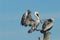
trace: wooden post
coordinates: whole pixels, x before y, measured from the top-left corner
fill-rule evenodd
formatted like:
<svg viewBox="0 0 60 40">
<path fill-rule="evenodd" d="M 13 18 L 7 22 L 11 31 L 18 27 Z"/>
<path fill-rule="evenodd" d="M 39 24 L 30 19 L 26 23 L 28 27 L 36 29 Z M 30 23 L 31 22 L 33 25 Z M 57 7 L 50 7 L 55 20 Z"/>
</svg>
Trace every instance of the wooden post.
<svg viewBox="0 0 60 40">
<path fill-rule="evenodd" d="M 37 39 L 40 40 L 40 37 Z"/>
<path fill-rule="evenodd" d="M 42 35 L 44 36 L 43 40 L 50 40 L 50 32 L 47 32 Z"/>
<path fill-rule="evenodd" d="M 43 39 L 39 37 L 38 40 L 43 40 Z"/>
<path fill-rule="evenodd" d="M 43 33 L 43 39 L 39 37 L 38 40 L 50 40 L 50 32 L 45 32 L 47 33 Z"/>
</svg>

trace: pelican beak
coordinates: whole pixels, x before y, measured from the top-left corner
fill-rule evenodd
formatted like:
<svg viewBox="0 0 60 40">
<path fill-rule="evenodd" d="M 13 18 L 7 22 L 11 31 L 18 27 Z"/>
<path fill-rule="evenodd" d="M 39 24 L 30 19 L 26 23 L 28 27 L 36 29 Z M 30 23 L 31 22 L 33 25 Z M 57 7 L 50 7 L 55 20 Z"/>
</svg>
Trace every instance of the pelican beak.
<svg viewBox="0 0 60 40">
<path fill-rule="evenodd" d="M 43 23 L 40 19 L 41 25 Z"/>
</svg>

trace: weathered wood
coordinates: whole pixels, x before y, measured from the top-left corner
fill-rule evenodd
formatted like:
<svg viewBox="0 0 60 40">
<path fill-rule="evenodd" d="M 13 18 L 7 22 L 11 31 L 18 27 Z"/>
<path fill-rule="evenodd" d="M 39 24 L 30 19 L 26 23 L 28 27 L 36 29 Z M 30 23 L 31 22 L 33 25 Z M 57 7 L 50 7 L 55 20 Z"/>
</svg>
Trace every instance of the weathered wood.
<svg viewBox="0 0 60 40">
<path fill-rule="evenodd" d="M 50 40 L 50 32 L 45 32 L 47 33 L 43 33 L 43 39 L 39 37 L 38 40 Z"/>
<path fill-rule="evenodd" d="M 44 36 L 43 40 L 50 40 L 50 32 L 47 32 L 42 35 Z"/>
<path fill-rule="evenodd" d="M 43 40 L 43 39 L 39 37 L 38 40 Z"/>
<path fill-rule="evenodd" d="M 40 37 L 37 39 L 40 40 Z"/>
</svg>

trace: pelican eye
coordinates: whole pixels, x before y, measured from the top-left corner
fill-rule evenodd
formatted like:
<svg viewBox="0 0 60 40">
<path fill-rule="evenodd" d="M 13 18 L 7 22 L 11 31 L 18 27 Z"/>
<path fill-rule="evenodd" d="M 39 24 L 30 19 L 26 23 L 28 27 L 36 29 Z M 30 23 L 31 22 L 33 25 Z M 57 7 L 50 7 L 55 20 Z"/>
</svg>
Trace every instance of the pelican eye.
<svg viewBox="0 0 60 40">
<path fill-rule="evenodd" d="M 47 21 L 52 22 L 52 20 L 50 19 Z"/>
<path fill-rule="evenodd" d="M 35 14 L 38 16 L 39 18 L 39 14 Z"/>
</svg>

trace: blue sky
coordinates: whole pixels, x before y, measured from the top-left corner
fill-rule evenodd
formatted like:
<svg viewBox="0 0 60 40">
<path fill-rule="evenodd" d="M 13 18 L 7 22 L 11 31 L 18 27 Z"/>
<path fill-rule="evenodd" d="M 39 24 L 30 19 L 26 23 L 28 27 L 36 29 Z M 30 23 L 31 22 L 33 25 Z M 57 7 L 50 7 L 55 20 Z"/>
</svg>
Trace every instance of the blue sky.
<svg viewBox="0 0 60 40">
<path fill-rule="evenodd" d="M 56 20 L 54 20 L 54 25 L 51 31 L 51 40 L 60 40 L 60 0 L 0 0 L 0 40 L 38 40 L 38 37 L 42 37 L 43 36 L 40 32 L 36 32 L 36 31 L 30 34 L 27 33 L 27 32 L 30 28 L 31 27 L 27 27 L 25 28 L 24 26 L 20 25 L 20 21 L 22 16 L 27 9 L 30 9 L 32 12 L 32 16 L 36 10 L 37 11 L 40 13 L 41 19 L 44 19 L 52 17 Z M 41 28 L 41 25 L 37 26 L 40 28 Z"/>
</svg>

